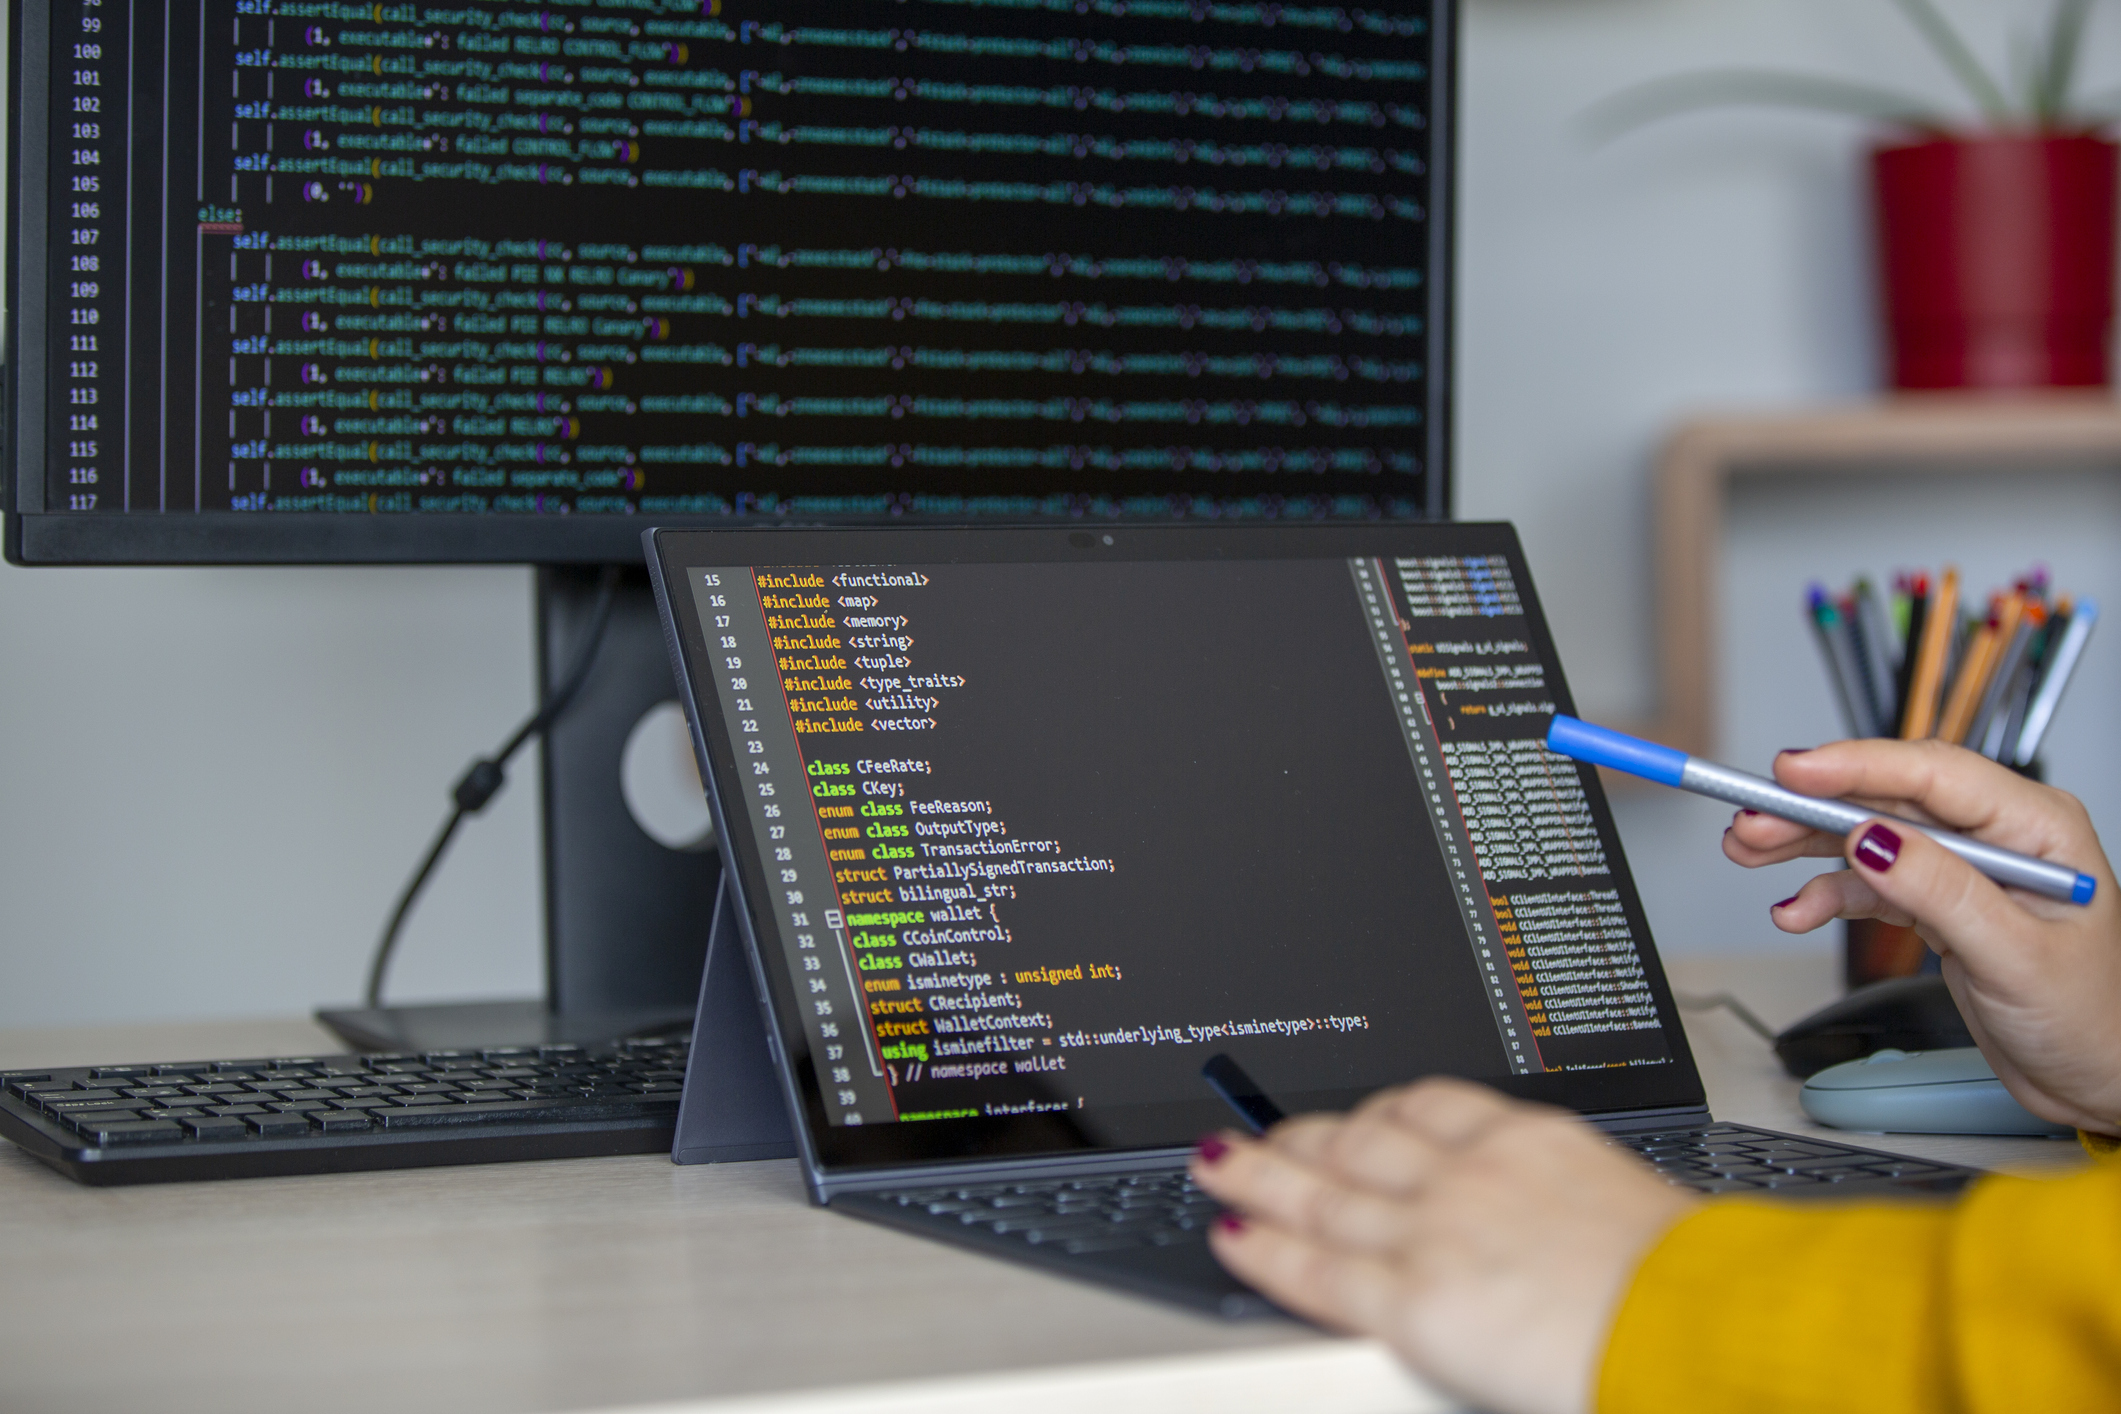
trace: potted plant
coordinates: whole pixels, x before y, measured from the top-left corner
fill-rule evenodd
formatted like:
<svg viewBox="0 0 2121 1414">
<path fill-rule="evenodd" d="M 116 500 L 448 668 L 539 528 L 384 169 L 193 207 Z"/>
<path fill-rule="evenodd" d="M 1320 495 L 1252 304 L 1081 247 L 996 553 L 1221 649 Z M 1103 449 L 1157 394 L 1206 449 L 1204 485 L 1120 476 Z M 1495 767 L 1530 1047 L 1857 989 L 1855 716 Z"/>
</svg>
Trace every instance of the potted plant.
<svg viewBox="0 0 2121 1414">
<path fill-rule="evenodd" d="M 1626 90 L 1592 109 L 1592 125 L 1608 137 L 1673 113 L 1715 105 L 1763 103 L 1841 112 L 1870 119 L 1892 130 L 1870 152 L 1881 284 L 1890 338 L 1891 383 L 1898 390 L 2109 387 L 2115 285 L 2117 144 L 2106 135 L 2121 119 L 2121 90 L 2081 99 L 2076 95 L 2077 64 L 2092 0 L 2056 0 L 2039 43 L 2023 47 L 2011 82 L 1994 77 L 1930 0 L 1894 1 L 1975 103 L 1976 116 L 1956 116 L 1925 99 L 1862 82 L 1775 71 L 1732 69 L 1675 76 Z"/>
</svg>

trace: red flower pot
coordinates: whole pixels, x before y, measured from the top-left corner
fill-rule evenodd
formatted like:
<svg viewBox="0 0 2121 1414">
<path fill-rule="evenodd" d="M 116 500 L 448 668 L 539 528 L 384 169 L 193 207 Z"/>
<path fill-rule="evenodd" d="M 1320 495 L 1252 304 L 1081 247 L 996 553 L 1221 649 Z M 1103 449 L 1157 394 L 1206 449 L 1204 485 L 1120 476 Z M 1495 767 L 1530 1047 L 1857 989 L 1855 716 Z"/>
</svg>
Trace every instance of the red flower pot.
<svg viewBox="0 0 2121 1414">
<path fill-rule="evenodd" d="M 2021 389 L 2109 385 L 2116 263 L 2116 143 L 2091 136 L 1986 136 L 1879 146 L 1873 153 L 1883 284 L 1891 335 L 1892 383 L 1897 389 Z"/>
</svg>

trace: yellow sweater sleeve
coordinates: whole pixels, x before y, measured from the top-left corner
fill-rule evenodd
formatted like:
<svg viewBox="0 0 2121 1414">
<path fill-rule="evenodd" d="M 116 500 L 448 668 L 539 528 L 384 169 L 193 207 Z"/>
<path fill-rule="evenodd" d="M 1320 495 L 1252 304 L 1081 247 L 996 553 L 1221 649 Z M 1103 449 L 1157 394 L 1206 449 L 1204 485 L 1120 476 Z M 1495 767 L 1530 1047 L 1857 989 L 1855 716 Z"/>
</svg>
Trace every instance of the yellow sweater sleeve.
<svg viewBox="0 0 2121 1414">
<path fill-rule="evenodd" d="M 1727 1200 L 1706 1205 L 1676 1225 L 1645 1258 L 1617 1314 L 1597 1383 L 1598 1414 L 1710 1409 L 1726 1414 L 1792 1410 L 1887 1414 L 2113 1410 L 2121 1401 L 2121 1162 L 2109 1161 L 2063 1179 L 1983 1179 L 1953 1205 L 1814 1204 Z"/>
</svg>

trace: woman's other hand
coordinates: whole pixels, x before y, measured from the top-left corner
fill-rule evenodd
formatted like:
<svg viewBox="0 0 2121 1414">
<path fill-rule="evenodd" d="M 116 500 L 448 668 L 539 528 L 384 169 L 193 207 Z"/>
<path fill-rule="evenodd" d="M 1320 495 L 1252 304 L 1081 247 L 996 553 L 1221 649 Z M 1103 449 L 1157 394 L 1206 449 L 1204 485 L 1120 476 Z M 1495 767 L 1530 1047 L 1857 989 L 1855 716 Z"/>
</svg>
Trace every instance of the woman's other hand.
<svg viewBox="0 0 2121 1414">
<path fill-rule="evenodd" d="M 1806 933 L 1835 918 L 1875 918 L 1916 929 L 1942 959 L 1942 971 L 1969 1029 L 2004 1084 L 2028 1109 L 2052 1121 L 2109 1134 L 2121 1132 L 2121 893 L 2083 805 L 2065 792 L 2035 783 L 1973 752 L 1934 741 L 1857 740 L 1777 755 L 1773 772 L 1782 785 L 1809 796 L 1849 798 L 1887 813 L 1939 824 L 1992 844 L 2082 870 L 2099 881 L 2092 903 L 2081 907 L 2003 888 L 1920 833 L 1886 822 L 1867 824 L 1843 839 L 1764 815 L 1741 812 L 1725 835 L 1724 850 L 1731 859 L 1750 868 L 1806 856 L 1844 856 L 1851 868 L 1820 875 L 1771 911 L 1778 928 Z"/>
<path fill-rule="evenodd" d="M 1223 1135 L 1204 1141 L 1191 1169 L 1198 1184 L 1237 1213 L 1212 1233 L 1213 1250 L 1229 1269 L 1287 1308 L 1332 1327 L 1381 1339 L 1427 1377 L 1482 1408 L 1519 1414 L 1577 1414 L 1589 1407 L 1607 1334 L 1634 1267 L 1660 1235 L 1697 1202 L 1575 1118 L 1462 1081 L 1436 1079 L 1381 1093 L 1347 1116 L 1306 1116 L 1280 1124 L 1261 1141 Z"/>
</svg>

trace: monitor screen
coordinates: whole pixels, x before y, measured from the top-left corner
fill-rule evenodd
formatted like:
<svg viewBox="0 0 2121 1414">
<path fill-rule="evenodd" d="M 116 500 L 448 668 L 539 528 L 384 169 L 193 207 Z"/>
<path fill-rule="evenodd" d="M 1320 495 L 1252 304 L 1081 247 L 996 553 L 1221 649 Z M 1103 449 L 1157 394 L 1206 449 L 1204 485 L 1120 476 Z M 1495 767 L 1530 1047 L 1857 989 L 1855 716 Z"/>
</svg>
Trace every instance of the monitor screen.
<svg viewBox="0 0 2121 1414">
<path fill-rule="evenodd" d="M 137 0 L 27 0 L 13 8 L 8 554 L 21 561 L 632 559 L 640 524 L 738 519 L 1355 518 L 1445 515 L 1451 14 L 1447 0 L 1316 6 L 1247 0 L 600 0 L 527 6 L 483 0 L 213 0 L 162 9 Z"/>
<path fill-rule="evenodd" d="M 879 1157 L 908 1142 L 849 1134 L 935 1122 L 1031 1146 L 1181 1142 L 1219 1121 L 1199 1067 L 1225 1051 L 1289 1108 L 1338 1107 L 1379 1086 L 1437 1072 L 1472 1076 L 1580 1108 L 1645 1108 L 1692 1094 L 1694 1075 L 1594 771 L 1547 751 L 1542 735 L 1569 699 L 1514 538 L 1504 526 L 1267 533 L 1208 545 L 1186 531 L 1099 532 L 1079 549 L 1052 532 L 1003 532 L 954 547 L 855 532 L 759 563 L 757 537 L 659 535 L 659 550 L 733 864 L 818 1135 L 827 1155 Z"/>
</svg>

